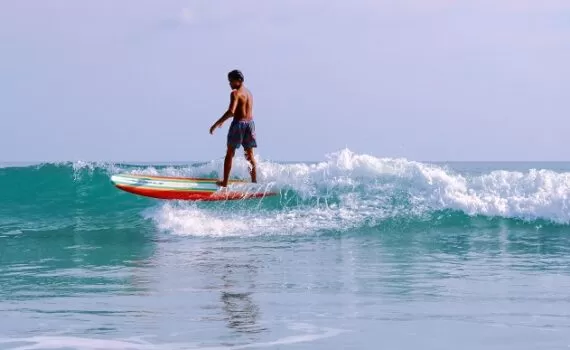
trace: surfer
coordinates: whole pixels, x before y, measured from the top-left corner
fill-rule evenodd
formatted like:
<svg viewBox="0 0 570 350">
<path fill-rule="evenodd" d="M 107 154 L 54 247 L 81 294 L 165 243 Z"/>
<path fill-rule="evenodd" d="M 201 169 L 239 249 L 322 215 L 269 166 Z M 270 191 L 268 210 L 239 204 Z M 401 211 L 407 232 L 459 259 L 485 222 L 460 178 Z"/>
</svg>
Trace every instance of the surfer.
<svg viewBox="0 0 570 350">
<path fill-rule="evenodd" d="M 226 120 L 233 117 L 227 136 L 227 149 L 224 162 L 224 176 L 222 181 L 217 181 L 218 186 L 227 187 L 233 159 L 236 150 L 241 145 L 244 147 L 245 157 L 251 165 L 250 169 L 251 181 L 256 184 L 256 164 L 253 149 L 257 147 L 253 117 L 253 97 L 250 91 L 245 87 L 243 74 L 238 70 L 234 70 L 228 73 L 228 80 L 232 90 L 230 96 L 230 103 L 228 109 L 210 128 L 210 134 L 213 134 L 215 129 L 221 127 Z"/>
</svg>

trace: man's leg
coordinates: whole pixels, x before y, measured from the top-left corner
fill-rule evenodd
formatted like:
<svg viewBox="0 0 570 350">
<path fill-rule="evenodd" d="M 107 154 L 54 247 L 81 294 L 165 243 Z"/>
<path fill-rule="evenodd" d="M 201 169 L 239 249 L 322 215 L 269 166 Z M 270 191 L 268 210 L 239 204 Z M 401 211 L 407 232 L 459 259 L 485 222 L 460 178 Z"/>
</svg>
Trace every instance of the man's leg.
<svg viewBox="0 0 570 350">
<path fill-rule="evenodd" d="M 245 156 L 246 158 L 249 162 L 251 166 L 250 169 L 251 181 L 256 184 L 256 161 L 255 161 L 253 148 L 248 148 L 246 149 L 245 150 Z"/>
<path fill-rule="evenodd" d="M 229 175 L 231 170 L 233 158 L 235 153 L 235 149 L 232 145 L 228 145 L 226 155 L 224 161 L 224 176 L 222 181 L 218 181 L 217 183 L 218 185 L 226 188 L 229 180 Z"/>
<path fill-rule="evenodd" d="M 250 170 L 251 180 L 254 183 L 256 183 L 256 162 L 254 156 L 254 149 L 257 145 L 255 134 L 255 125 L 253 121 L 250 121 L 247 126 L 245 132 L 243 143 L 245 154 L 246 159 L 248 160 L 251 166 Z"/>
</svg>

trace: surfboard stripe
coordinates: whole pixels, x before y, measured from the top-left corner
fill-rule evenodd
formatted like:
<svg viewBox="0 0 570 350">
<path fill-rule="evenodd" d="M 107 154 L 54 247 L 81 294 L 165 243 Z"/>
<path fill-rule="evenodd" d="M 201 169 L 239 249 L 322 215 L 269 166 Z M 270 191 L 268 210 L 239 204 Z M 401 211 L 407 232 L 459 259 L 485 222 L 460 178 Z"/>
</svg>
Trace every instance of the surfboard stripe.
<svg viewBox="0 0 570 350">
<path fill-rule="evenodd" d="M 148 179 L 153 180 L 159 180 L 170 181 L 179 182 L 177 181 L 184 182 L 198 182 L 215 183 L 218 179 L 206 178 L 179 177 L 157 176 L 153 175 L 135 174 L 120 174 L 119 176 L 126 178 Z M 227 182 L 232 183 L 245 183 L 248 181 L 241 179 L 231 179 Z"/>
<path fill-rule="evenodd" d="M 215 184 L 215 180 L 211 180 L 207 182 L 203 181 L 196 181 L 188 179 L 184 181 L 178 180 L 172 181 L 167 178 L 157 178 L 155 179 L 143 177 L 135 177 L 119 175 L 114 175 L 110 178 L 112 182 L 133 186 L 141 186 L 152 187 L 181 189 L 185 188 L 189 188 L 210 189 L 215 190 L 219 187 Z"/>
<path fill-rule="evenodd" d="M 157 190 L 164 191 L 185 192 L 205 193 L 209 193 L 216 192 L 215 188 L 211 190 L 209 189 L 191 189 L 193 188 L 186 189 L 182 188 L 160 187 L 138 186 L 134 186 L 123 184 L 119 184 L 117 185 L 123 187 L 121 188 L 126 188 L 134 190 L 146 190 L 150 191 Z"/>
</svg>

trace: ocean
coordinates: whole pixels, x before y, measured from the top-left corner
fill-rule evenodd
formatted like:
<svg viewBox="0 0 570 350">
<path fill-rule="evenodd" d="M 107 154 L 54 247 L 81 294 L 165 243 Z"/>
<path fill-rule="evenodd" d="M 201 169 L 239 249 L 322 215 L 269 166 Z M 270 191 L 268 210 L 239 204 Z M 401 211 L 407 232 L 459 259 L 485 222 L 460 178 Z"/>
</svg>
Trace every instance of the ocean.
<svg viewBox="0 0 570 350">
<path fill-rule="evenodd" d="M 219 176 L 223 160 L 182 164 L 149 164 L 78 162 L 0 165 L 0 349 L 169 349 L 518 349 L 567 349 L 570 345 L 570 163 L 510 162 L 439 163 L 377 157 L 341 150 L 314 162 L 259 161 L 259 186 L 280 191 L 278 196 L 253 200 L 210 202 L 161 201 L 129 194 L 112 187 L 110 175 L 123 172 L 184 176 Z M 247 165 L 237 156 L 232 175 L 247 179 Z"/>
</svg>

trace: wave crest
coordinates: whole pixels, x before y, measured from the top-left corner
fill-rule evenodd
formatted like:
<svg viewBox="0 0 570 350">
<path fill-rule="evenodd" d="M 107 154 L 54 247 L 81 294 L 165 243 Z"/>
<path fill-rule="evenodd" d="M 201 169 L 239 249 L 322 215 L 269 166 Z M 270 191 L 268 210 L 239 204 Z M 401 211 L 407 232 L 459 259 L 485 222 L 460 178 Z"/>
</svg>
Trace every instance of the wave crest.
<svg viewBox="0 0 570 350">
<path fill-rule="evenodd" d="M 535 222 L 539 221 L 565 225 L 570 224 L 570 172 L 546 169 L 492 170 L 459 170 L 450 165 L 439 165 L 407 160 L 402 158 L 380 158 L 364 154 L 357 154 L 346 149 L 335 153 L 328 154 L 323 161 L 309 163 L 305 162 L 283 163 L 259 159 L 258 179 L 270 190 L 279 190 L 282 196 L 239 202 L 193 203 L 142 201 L 137 198 L 137 205 L 145 203 L 144 217 L 153 221 L 159 229 L 183 234 L 204 235 L 304 234 L 309 232 L 344 231 L 362 227 L 375 227 L 400 222 L 424 222 L 451 215 L 457 217 L 495 217 Z M 59 191 L 61 199 L 76 198 L 68 207 L 78 204 L 100 206 L 116 202 L 120 195 L 122 206 L 135 201 L 135 197 L 112 188 L 109 178 L 112 174 L 124 172 L 158 175 L 205 177 L 218 177 L 223 166 L 223 159 L 187 165 L 136 165 L 112 163 L 80 162 L 36 165 L 25 168 L 0 168 L 4 181 L 0 183 L 1 192 L 14 201 L 20 200 L 20 193 L 15 190 L 19 182 L 40 180 L 47 185 L 37 189 L 48 191 L 50 200 Z M 232 171 L 233 177 L 248 178 L 248 163 L 241 157 L 236 157 Z"/>
<path fill-rule="evenodd" d="M 314 163 L 284 163 L 260 162 L 260 177 L 262 181 L 282 190 L 283 194 L 278 204 L 279 210 L 261 210 L 269 206 L 237 208 L 233 207 L 226 213 L 222 206 L 207 212 L 205 208 L 166 205 L 158 208 L 151 216 L 162 229 L 196 235 L 208 233 L 216 235 L 286 233 L 303 233 L 327 230 L 348 230 L 364 226 L 376 226 L 394 220 L 422 220 L 441 217 L 442 213 L 461 213 L 468 216 L 497 217 L 527 221 L 544 221 L 560 224 L 570 224 L 570 173 L 541 169 L 530 169 L 522 171 L 493 170 L 479 175 L 467 172 L 459 172 L 448 167 L 401 159 L 379 158 L 345 150 L 328 155 L 325 161 Z M 221 160 L 187 170 L 191 176 L 207 173 L 215 173 L 221 166 Z M 233 172 L 242 177 L 247 176 L 247 164 L 238 160 Z M 270 199 L 266 202 L 276 205 Z"/>
</svg>

